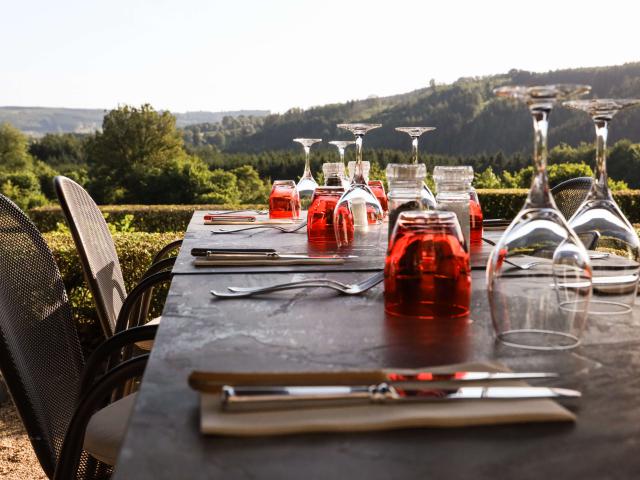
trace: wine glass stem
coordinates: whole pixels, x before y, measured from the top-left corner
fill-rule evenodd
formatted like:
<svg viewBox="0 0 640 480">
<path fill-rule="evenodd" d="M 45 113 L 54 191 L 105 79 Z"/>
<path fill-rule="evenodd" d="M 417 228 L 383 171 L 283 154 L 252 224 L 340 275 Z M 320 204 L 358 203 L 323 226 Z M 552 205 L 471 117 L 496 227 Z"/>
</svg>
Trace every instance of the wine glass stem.
<svg viewBox="0 0 640 480">
<path fill-rule="evenodd" d="M 356 145 L 356 159 L 354 176 L 353 181 L 354 184 L 366 184 L 364 177 L 363 167 L 362 160 L 362 153 L 363 135 L 359 134 L 356 134 L 355 147 Z"/>
<path fill-rule="evenodd" d="M 412 136 L 412 161 L 413 165 L 418 163 L 418 137 L 416 136 Z"/>
<path fill-rule="evenodd" d="M 534 147 L 533 151 L 534 169 L 534 176 L 531 188 L 524 208 L 556 208 L 555 203 L 551 195 L 548 182 L 548 178 L 546 170 L 548 153 L 547 146 L 548 117 L 552 107 L 537 107 L 530 110 L 533 118 L 534 136 Z"/>
<path fill-rule="evenodd" d="M 345 167 L 346 169 L 345 158 L 345 149 L 340 147 L 338 147 L 339 151 L 340 161 Z"/>
<path fill-rule="evenodd" d="M 303 176 L 302 178 L 312 178 L 310 167 L 310 147 L 306 146 L 304 146 L 305 156 L 305 166 Z"/>
<path fill-rule="evenodd" d="M 611 199 L 611 194 L 608 185 L 608 178 L 606 168 L 606 156 L 608 129 L 608 125 L 609 121 L 605 119 L 594 119 L 596 134 L 596 160 L 595 181 L 591 192 L 590 197 L 600 199 Z"/>
</svg>

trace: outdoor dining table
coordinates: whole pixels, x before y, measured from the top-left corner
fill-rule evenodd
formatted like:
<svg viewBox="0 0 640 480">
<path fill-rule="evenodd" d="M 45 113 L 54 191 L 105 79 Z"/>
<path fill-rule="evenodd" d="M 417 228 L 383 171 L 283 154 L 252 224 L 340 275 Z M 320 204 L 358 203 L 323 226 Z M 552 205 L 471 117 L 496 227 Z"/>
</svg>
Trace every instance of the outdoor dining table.
<svg viewBox="0 0 640 480">
<path fill-rule="evenodd" d="M 257 297 L 219 300 L 209 294 L 212 289 L 225 290 L 227 286 L 256 286 L 321 276 L 351 283 L 365 278 L 384 265 L 384 249 L 375 250 L 356 261 L 329 267 L 192 267 L 190 249 L 196 247 L 249 246 L 305 253 L 306 233 L 284 234 L 269 230 L 213 236 L 212 229 L 237 227 L 203 226 L 203 212 L 196 212 L 189 226 L 175 268 L 162 319 L 115 470 L 115 479 L 296 478 L 463 478 L 492 479 L 589 478 L 640 478 L 640 310 L 635 306 L 632 316 L 591 316 L 581 346 L 573 351 L 555 352 L 524 351 L 500 345 L 494 341 L 483 266 L 491 248 L 487 243 L 472 252 L 472 296 L 470 320 L 464 330 L 448 328 L 447 323 L 401 319 L 384 316 L 382 284 L 358 296 L 344 296 L 329 290 L 316 288 L 275 293 Z M 293 371 L 302 372 L 390 367 L 420 367 L 486 360 L 500 362 L 517 371 L 558 371 L 562 376 L 550 383 L 581 390 L 584 398 L 571 407 L 577 415 L 576 423 L 539 423 L 458 428 L 422 428 L 360 433 L 333 433 L 251 437 L 204 436 L 199 429 L 199 396 L 186 382 L 192 370 L 247 372 Z M 497 240 L 501 232 L 487 231 L 484 235 Z"/>
</svg>

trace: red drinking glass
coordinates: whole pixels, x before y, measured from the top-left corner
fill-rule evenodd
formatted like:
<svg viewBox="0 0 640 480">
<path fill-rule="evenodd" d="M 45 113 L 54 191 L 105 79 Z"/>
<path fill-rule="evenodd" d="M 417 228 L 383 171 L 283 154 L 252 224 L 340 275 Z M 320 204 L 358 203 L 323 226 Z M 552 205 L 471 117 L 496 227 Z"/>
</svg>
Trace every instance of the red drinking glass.
<svg viewBox="0 0 640 480">
<path fill-rule="evenodd" d="M 388 213 L 388 202 L 383 183 L 381 180 L 373 180 L 368 182 L 368 185 L 375 196 L 379 201 L 385 215 Z"/>
<path fill-rule="evenodd" d="M 300 201 L 294 180 L 275 180 L 273 184 L 269 199 L 269 219 L 298 219 L 300 215 Z"/>
<path fill-rule="evenodd" d="M 437 211 L 410 211 L 401 213 L 395 226 L 385 264 L 385 311 L 391 315 L 425 319 L 444 318 L 459 318 L 469 314 L 471 293 L 471 274 L 469 256 L 457 218 L 453 212 Z"/>
<path fill-rule="evenodd" d="M 470 202 L 469 206 L 470 218 L 470 241 L 472 245 L 478 245 L 482 244 L 483 224 L 483 214 L 476 190 L 472 188 L 470 192 Z"/>
<path fill-rule="evenodd" d="M 311 244 L 324 245 L 337 245 L 334 229 L 334 210 L 344 191 L 343 187 L 329 186 L 317 187 L 313 195 L 311 204 L 308 210 L 307 223 L 307 228 L 308 242 Z"/>
</svg>

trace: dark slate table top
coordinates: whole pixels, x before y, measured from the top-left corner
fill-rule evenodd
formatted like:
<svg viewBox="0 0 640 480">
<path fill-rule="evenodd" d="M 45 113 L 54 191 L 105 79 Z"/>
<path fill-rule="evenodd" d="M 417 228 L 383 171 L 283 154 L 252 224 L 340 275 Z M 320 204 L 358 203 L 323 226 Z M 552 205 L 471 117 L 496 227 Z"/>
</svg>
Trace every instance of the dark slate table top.
<svg viewBox="0 0 640 480">
<path fill-rule="evenodd" d="M 483 270 L 473 270 L 472 320 L 465 326 L 419 321 L 399 321 L 384 316 L 382 285 L 358 297 L 340 296 L 328 290 L 312 289 L 284 292 L 251 299 L 215 300 L 208 290 L 233 285 L 259 285 L 321 275 L 349 282 L 366 277 L 368 272 L 191 274 L 174 276 L 159 330 L 116 469 L 115 479 L 299 478 L 314 479 L 341 478 L 451 478 L 504 479 L 577 478 L 587 479 L 640 478 L 640 335 L 638 306 L 631 317 L 592 317 L 582 346 L 572 352 L 540 353 L 509 349 L 493 342 Z M 199 433 L 198 395 L 187 386 L 187 375 L 194 369 L 245 371 L 299 370 L 303 371 L 352 368 L 415 367 L 487 359 L 498 360 L 517 370 L 557 370 L 564 376 L 555 384 L 582 389 L 584 396 L 577 408 L 577 424 L 543 424 L 445 429 L 417 429 L 351 434 L 321 434 L 255 438 L 205 437 Z"/>
</svg>

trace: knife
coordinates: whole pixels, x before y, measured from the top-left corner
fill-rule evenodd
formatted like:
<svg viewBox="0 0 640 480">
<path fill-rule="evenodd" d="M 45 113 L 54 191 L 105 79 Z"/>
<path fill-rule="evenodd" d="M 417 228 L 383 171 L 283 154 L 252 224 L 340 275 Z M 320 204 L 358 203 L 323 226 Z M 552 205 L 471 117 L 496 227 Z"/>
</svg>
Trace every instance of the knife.
<svg viewBox="0 0 640 480">
<path fill-rule="evenodd" d="M 551 398 L 578 398 L 582 396 L 579 391 L 562 388 L 521 386 L 426 388 L 398 388 L 385 383 L 367 386 L 232 386 L 226 385 L 222 387 L 221 407 L 226 410 L 250 410 L 304 408 L 359 403 L 387 404 L 409 402 L 434 402 L 468 400 L 517 400 Z"/>
<path fill-rule="evenodd" d="M 196 266 L 214 266 L 237 265 L 262 266 L 277 265 L 332 265 L 345 263 L 345 257 L 331 256 L 312 256 L 300 254 L 280 254 L 273 252 L 247 252 L 242 254 L 234 253 L 224 253 L 220 254 L 216 253 L 206 255 L 206 257 L 198 257 L 192 262 Z"/>
<path fill-rule="evenodd" d="M 341 385 L 389 383 L 395 386 L 436 382 L 470 384 L 477 381 L 496 381 L 553 378 L 559 377 L 557 373 L 543 372 L 488 372 L 464 371 L 441 373 L 437 373 L 426 370 L 404 369 L 382 369 L 384 370 L 329 372 L 279 372 L 267 373 L 245 372 L 216 372 L 194 371 L 189 375 L 189 383 L 195 390 L 214 393 L 219 392 L 223 385 L 261 386 L 282 385 L 312 386 L 325 385 Z"/>
<path fill-rule="evenodd" d="M 223 248 L 213 247 L 211 248 L 192 248 L 191 253 L 192 256 L 208 256 L 214 254 L 231 254 L 238 255 L 250 253 L 276 253 L 276 249 L 266 248 L 263 249 L 259 248 Z"/>
</svg>

